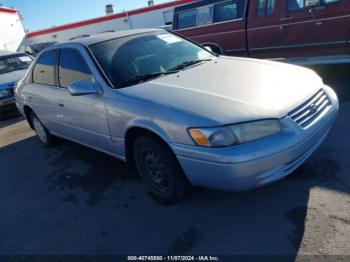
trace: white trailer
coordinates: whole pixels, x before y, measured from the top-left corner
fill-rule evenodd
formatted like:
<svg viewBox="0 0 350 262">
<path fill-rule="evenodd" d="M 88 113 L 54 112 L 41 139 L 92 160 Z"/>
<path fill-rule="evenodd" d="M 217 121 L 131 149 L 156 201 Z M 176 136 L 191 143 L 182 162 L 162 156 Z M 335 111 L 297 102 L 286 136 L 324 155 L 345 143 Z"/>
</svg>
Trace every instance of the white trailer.
<svg viewBox="0 0 350 262">
<path fill-rule="evenodd" d="M 25 36 L 25 32 L 22 21 L 22 18 L 18 10 L 11 8 L 4 7 L 0 6 L 0 50 L 16 51 Z"/>
<path fill-rule="evenodd" d="M 157 5 L 153 5 L 142 8 L 114 14 L 110 14 L 105 16 L 73 23 L 32 32 L 27 34 L 25 44 L 35 44 L 49 42 L 64 42 L 76 37 L 101 33 L 108 31 L 115 31 L 131 29 L 138 29 L 145 28 L 160 27 L 172 24 L 173 16 L 173 11 L 175 7 L 181 5 L 196 1 L 197 0 L 178 0 Z"/>
</svg>

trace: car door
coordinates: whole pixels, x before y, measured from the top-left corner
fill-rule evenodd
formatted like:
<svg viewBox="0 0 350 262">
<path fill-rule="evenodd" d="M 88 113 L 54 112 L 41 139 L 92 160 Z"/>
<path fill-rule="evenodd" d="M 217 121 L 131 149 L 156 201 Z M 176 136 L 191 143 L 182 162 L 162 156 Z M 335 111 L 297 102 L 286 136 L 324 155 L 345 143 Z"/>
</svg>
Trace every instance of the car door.
<svg viewBox="0 0 350 262">
<path fill-rule="evenodd" d="M 285 20 L 284 26 L 285 36 L 282 41 L 283 53 L 286 57 L 313 57 L 345 54 L 347 50 L 350 26 L 350 2 L 346 0 L 317 0 L 313 1 L 301 0 L 286 0 L 284 9 L 286 14 L 281 18 Z M 307 6 L 313 3 L 312 7 Z"/>
<path fill-rule="evenodd" d="M 60 126 L 57 120 L 57 105 L 55 99 L 57 92 L 57 72 L 56 70 L 58 58 L 58 50 L 51 50 L 43 53 L 38 59 L 34 67 L 32 74 L 32 83 L 28 84 L 24 90 L 24 95 L 27 101 L 27 104 L 32 108 L 34 112 L 48 129 L 57 133 L 60 133 Z"/>
<path fill-rule="evenodd" d="M 254 57 L 265 58 L 271 58 L 280 57 L 280 48 L 281 30 L 280 23 L 281 25 L 280 15 L 282 7 L 282 1 L 272 0 L 256 0 L 251 2 L 249 9 L 249 15 L 247 33 L 248 31 L 248 44 L 249 48 L 250 56 Z"/>
<path fill-rule="evenodd" d="M 105 100 L 102 87 L 96 81 L 95 75 L 97 71 L 92 64 L 88 62 L 90 58 L 83 47 L 79 48 L 63 48 L 60 50 L 58 71 L 59 90 L 56 98 L 56 103 L 58 106 L 58 114 L 61 122 L 65 127 L 64 136 L 67 138 L 105 152 L 111 153 L 114 151 L 106 115 L 105 104 Z M 69 85 L 82 80 L 90 82 L 100 91 L 99 94 L 93 94 L 77 96 L 72 96 L 68 89 Z"/>
</svg>

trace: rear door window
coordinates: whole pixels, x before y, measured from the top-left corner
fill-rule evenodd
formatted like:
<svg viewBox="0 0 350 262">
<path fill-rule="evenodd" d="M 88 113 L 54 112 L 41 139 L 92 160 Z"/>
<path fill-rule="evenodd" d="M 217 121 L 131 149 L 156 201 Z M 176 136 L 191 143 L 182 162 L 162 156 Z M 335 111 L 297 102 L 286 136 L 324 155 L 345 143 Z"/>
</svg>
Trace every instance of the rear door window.
<svg viewBox="0 0 350 262">
<path fill-rule="evenodd" d="M 33 82 L 36 83 L 45 85 L 49 85 L 53 86 L 57 84 L 56 81 L 56 66 L 57 62 L 58 52 L 57 50 L 54 50 L 43 53 L 38 60 L 38 61 L 34 68 L 33 73 Z"/>
<path fill-rule="evenodd" d="M 70 83 L 81 81 L 86 81 L 93 82 L 92 74 L 85 60 L 79 52 L 78 50 L 70 48 L 66 48 L 61 50 L 60 54 L 59 65 L 59 83 L 62 88 L 67 88 Z"/>
<path fill-rule="evenodd" d="M 196 15 L 197 11 L 196 10 L 193 10 L 184 12 L 178 14 L 178 28 L 180 29 L 192 27 L 196 26 Z"/>
</svg>

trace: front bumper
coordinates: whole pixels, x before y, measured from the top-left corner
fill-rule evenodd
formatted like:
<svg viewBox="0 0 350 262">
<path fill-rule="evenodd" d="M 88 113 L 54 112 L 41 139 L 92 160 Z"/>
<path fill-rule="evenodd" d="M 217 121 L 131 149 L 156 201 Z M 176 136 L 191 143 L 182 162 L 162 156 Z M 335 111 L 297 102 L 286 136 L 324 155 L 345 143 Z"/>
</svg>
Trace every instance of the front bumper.
<svg viewBox="0 0 350 262">
<path fill-rule="evenodd" d="M 330 130 L 336 117 L 339 105 L 336 98 L 332 100 L 332 104 L 319 118 L 313 125 L 306 129 L 303 129 L 287 116 L 281 121 L 284 126 L 284 130 L 278 134 L 267 138 L 228 148 L 204 148 L 193 146 L 174 144 L 171 145 L 188 179 L 193 185 L 223 190 L 230 191 L 243 191 L 262 186 L 283 178 L 299 167 L 319 146 L 326 137 Z"/>
</svg>

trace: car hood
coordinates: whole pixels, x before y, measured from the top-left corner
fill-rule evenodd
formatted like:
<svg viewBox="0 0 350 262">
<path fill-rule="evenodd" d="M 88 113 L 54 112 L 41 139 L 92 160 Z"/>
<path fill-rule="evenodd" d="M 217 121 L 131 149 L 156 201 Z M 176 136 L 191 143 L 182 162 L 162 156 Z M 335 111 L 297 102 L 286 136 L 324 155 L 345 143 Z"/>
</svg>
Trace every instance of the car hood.
<svg viewBox="0 0 350 262">
<path fill-rule="evenodd" d="M 25 70 L 19 70 L 3 74 L 0 74 L 0 90 L 9 88 L 9 85 L 14 83 L 15 82 L 19 80 L 23 77 L 24 77 L 25 73 L 26 73 L 27 69 L 23 69 Z"/>
<path fill-rule="evenodd" d="M 281 118 L 307 100 L 323 86 L 321 78 L 311 70 L 297 66 L 263 60 L 239 58 L 220 57 L 212 61 L 201 64 L 172 75 L 168 75 L 149 82 L 123 89 L 124 92 L 142 99 L 146 99 L 158 104 L 184 111 L 210 119 L 221 124 L 226 124 L 268 118 Z"/>
</svg>

